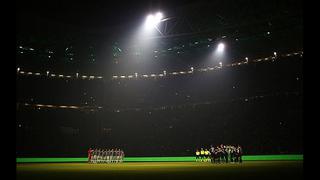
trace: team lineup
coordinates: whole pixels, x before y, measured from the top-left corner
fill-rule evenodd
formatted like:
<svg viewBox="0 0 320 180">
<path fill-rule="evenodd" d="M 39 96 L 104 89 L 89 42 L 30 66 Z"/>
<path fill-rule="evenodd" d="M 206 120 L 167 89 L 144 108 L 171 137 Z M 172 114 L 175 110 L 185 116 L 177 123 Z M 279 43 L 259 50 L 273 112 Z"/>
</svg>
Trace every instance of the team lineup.
<svg viewBox="0 0 320 180">
<path fill-rule="evenodd" d="M 125 155 L 123 150 L 117 149 L 91 149 L 91 147 L 88 151 L 88 163 L 119 163 L 123 162 L 124 156 Z"/>
<path fill-rule="evenodd" d="M 215 147 L 211 145 L 209 149 L 205 148 L 197 149 L 195 153 L 196 155 L 196 162 L 201 162 L 222 163 L 227 163 L 231 162 L 232 163 L 236 162 L 238 163 L 242 163 L 242 157 L 243 153 L 242 148 L 240 145 L 236 146 L 229 145 L 225 145 L 221 144 L 221 145 Z M 123 150 L 119 149 L 93 149 L 89 148 L 88 153 L 88 163 L 119 163 L 123 162 L 124 158 L 125 155 Z"/>
<path fill-rule="evenodd" d="M 240 145 L 236 146 L 229 145 L 225 145 L 221 144 L 220 146 L 215 146 L 217 147 L 212 146 L 212 144 L 208 151 L 208 149 L 201 148 L 200 151 L 198 148 L 196 151 L 196 161 L 199 162 L 203 162 L 222 163 L 235 162 L 242 163 L 242 157 L 243 153 L 242 149 Z"/>
</svg>

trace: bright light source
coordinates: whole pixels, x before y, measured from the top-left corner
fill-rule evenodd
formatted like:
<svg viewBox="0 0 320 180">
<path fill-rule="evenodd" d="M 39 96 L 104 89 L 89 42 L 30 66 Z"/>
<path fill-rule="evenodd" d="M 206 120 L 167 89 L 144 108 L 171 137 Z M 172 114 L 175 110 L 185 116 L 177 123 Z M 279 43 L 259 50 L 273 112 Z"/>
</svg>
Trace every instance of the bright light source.
<svg viewBox="0 0 320 180">
<path fill-rule="evenodd" d="M 248 63 L 248 57 L 245 58 L 246 62 L 244 63 Z"/>
<path fill-rule="evenodd" d="M 156 13 L 156 15 L 153 15 L 151 14 L 147 16 L 145 24 L 145 28 L 148 30 L 155 28 L 161 21 L 163 17 L 163 14 L 161 12 L 157 12 L 159 13 Z"/>
<path fill-rule="evenodd" d="M 217 48 L 217 52 L 222 53 L 224 51 L 225 45 L 223 43 L 219 43 Z"/>
<path fill-rule="evenodd" d="M 277 53 L 276 52 L 272 53 L 275 55 L 273 56 L 277 56 Z"/>
<path fill-rule="evenodd" d="M 17 69 L 17 72 L 21 71 L 20 70 L 19 66 Z"/>
<path fill-rule="evenodd" d="M 222 66 L 222 62 L 219 62 L 219 65 Z"/>
<path fill-rule="evenodd" d="M 148 30 L 152 29 L 155 25 L 155 19 L 153 15 L 148 15 L 146 20 L 145 25 L 146 29 Z"/>
<path fill-rule="evenodd" d="M 155 16 L 155 21 L 158 23 L 162 20 L 163 16 L 164 15 L 160 12 L 158 12 Z"/>
<path fill-rule="evenodd" d="M 49 75 L 49 71 L 46 71 L 47 77 Z"/>
</svg>

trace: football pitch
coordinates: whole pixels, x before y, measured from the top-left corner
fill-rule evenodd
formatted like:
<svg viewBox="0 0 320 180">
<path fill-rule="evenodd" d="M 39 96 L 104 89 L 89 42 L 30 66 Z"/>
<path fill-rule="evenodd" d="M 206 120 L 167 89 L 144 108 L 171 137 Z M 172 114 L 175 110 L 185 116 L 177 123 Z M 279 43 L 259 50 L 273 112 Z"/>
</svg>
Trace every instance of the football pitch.
<svg viewBox="0 0 320 180">
<path fill-rule="evenodd" d="M 128 162 L 113 164 L 90 164 L 81 162 L 67 163 L 16 163 L 17 179 L 24 180 L 22 179 L 43 180 L 50 179 L 54 180 L 67 179 L 71 180 L 94 179 L 102 179 L 107 180 L 114 179 L 118 180 L 125 179 L 147 179 L 152 180 L 175 179 L 198 179 L 202 178 L 211 179 L 257 179 L 261 180 L 268 179 L 282 179 L 284 180 L 303 179 L 303 161 L 245 161 L 241 164 L 234 163 L 222 164 L 212 164 L 208 162 Z"/>
</svg>

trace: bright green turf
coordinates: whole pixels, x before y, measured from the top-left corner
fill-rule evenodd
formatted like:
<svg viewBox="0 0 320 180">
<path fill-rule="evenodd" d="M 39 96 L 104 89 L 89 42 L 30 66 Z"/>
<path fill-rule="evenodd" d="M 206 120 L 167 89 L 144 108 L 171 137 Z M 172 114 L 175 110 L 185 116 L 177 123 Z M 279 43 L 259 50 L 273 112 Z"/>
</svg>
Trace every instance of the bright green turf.
<svg viewBox="0 0 320 180">
<path fill-rule="evenodd" d="M 124 160 L 126 162 L 191 162 L 195 161 L 195 157 L 193 156 L 184 156 L 180 157 L 125 157 Z M 267 160 L 271 161 L 278 160 L 303 160 L 303 155 L 299 154 L 297 155 L 247 155 L 243 156 L 243 160 L 248 161 L 256 161 Z M 87 157 L 82 157 L 84 158 L 16 158 L 16 162 L 18 163 L 33 162 L 41 162 L 45 163 L 50 162 L 87 162 Z"/>
<path fill-rule="evenodd" d="M 76 180 L 85 179 L 103 179 L 107 180 L 114 179 L 149 179 L 153 180 L 174 179 L 193 179 L 206 178 L 210 177 L 210 179 L 257 179 L 261 180 L 266 179 L 280 179 L 285 180 L 302 179 L 303 161 L 247 161 L 241 164 L 215 164 L 196 162 L 142 162 L 113 164 L 98 164 L 76 163 L 19 163 L 16 165 L 17 171 L 17 179 L 30 179 L 37 180 L 54 179 L 58 180 L 63 179 Z"/>
</svg>

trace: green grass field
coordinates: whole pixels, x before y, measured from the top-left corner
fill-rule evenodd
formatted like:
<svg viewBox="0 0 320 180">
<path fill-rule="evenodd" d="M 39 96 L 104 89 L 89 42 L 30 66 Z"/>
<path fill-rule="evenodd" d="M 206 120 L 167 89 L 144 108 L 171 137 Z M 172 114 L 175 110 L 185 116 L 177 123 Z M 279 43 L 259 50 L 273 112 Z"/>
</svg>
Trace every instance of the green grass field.
<svg viewBox="0 0 320 180">
<path fill-rule="evenodd" d="M 197 179 L 201 178 L 210 179 L 258 179 L 260 180 L 267 179 L 271 180 L 276 179 L 289 180 L 298 179 L 303 179 L 303 161 L 294 161 L 245 161 L 241 164 L 216 164 L 196 162 L 127 162 L 119 164 L 98 164 L 76 163 L 17 163 L 16 167 L 17 173 L 17 179 L 25 179 L 40 180 L 53 179 L 57 180 L 64 179 L 74 180 L 91 179 L 102 179 L 106 180 L 115 179 L 119 180 L 124 179 L 140 179 L 158 180 L 169 179 Z"/>
<path fill-rule="evenodd" d="M 178 157 L 124 157 L 124 162 L 193 162 L 196 160 L 196 156 L 182 156 Z M 49 157 L 35 157 L 33 158 L 16 158 L 16 162 L 19 163 L 48 163 L 69 162 L 87 162 L 89 158 L 85 157 L 76 157 L 78 158 L 72 157 L 73 158 L 67 157 L 61 157 L 57 158 Z M 285 154 L 283 155 L 245 155 L 241 158 L 245 161 L 277 161 L 281 160 L 281 161 L 285 160 L 289 161 L 290 160 L 298 161 L 303 160 L 303 154 Z"/>
</svg>

